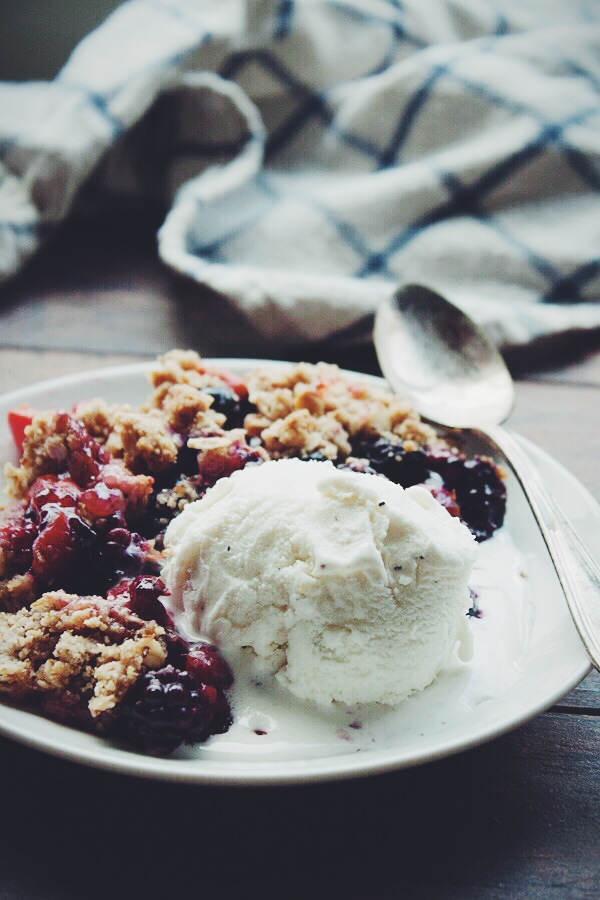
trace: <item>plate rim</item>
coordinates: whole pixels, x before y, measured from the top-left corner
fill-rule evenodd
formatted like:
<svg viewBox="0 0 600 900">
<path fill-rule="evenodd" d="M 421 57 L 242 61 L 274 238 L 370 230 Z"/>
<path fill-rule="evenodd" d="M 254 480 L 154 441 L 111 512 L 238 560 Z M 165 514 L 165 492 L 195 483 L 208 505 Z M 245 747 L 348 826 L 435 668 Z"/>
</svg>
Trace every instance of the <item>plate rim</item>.
<svg viewBox="0 0 600 900">
<path fill-rule="evenodd" d="M 573 662 L 571 675 L 556 689 L 533 704 L 527 704 L 516 714 L 512 713 L 465 739 L 456 738 L 449 743 L 439 736 L 432 742 L 431 750 L 402 756 L 392 749 L 365 751 L 334 756 L 287 760 L 251 761 L 206 759 L 191 766 L 186 759 L 158 758 L 100 743 L 85 750 L 71 747 L 67 736 L 75 729 L 45 719 L 37 714 L 0 701 L 0 734 L 32 748 L 69 761 L 127 775 L 165 781 L 226 786 L 274 786 L 365 777 L 412 767 L 448 757 L 483 744 L 511 731 L 541 714 L 569 692 L 590 672 L 592 667 L 582 646 L 582 656 L 578 663 Z M 38 381 L 0 395 L 0 410 L 4 413 L 13 405 L 25 402 L 37 393 L 82 386 L 96 380 L 110 380 L 147 374 L 156 363 L 155 358 L 144 361 L 101 367 Z M 530 455 L 553 469 L 577 491 L 600 521 L 600 506 L 588 489 L 562 464 L 535 443 L 515 434 Z M 290 364 L 283 360 L 210 356 L 204 362 L 241 372 L 258 367 Z M 35 733 L 36 719 L 57 728 L 56 735 L 50 738 Z M 382 385 L 386 384 L 384 378 L 343 368 L 343 372 Z M 16 713 L 17 723 L 3 721 L 3 712 L 6 708 Z M 92 741 L 105 742 L 100 736 L 88 735 Z"/>
</svg>

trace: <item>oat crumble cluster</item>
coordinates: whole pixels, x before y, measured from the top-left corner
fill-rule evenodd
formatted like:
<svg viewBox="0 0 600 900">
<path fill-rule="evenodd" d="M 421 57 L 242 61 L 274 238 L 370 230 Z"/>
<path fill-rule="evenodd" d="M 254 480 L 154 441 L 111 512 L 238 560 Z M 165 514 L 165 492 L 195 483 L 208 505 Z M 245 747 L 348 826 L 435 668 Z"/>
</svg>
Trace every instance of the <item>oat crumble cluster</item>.
<svg viewBox="0 0 600 900">
<path fill-rule="evenodd" d="M 166 590 L 160 578 L 163 532 L 188 503 L 198 499 L 219 479 L 239 469 L 282 457 L 333 461 L 336 465 L 389 478 L 405 486 L 424 483 L 452 515 L 460 515 L 479 540 L 486 540 L 503 522 L 506 495 L 499 471 L 490 459 L 467 459 L 444 442 L 409 405 L 368 379 L 345 375 L 334 365 L 300 363 L 261 367 L 244 378 L 208 364 L 194 351 L 174 350 L 159 358 L 150 375 L 152 391 L 140 408 L 98 400 L 80 402 L 73 410 L 14 411 L 13 432 L 21 453 L 18 463 L 5 466 L 5 477 L 10 501 L 0 513 L 0 693 L 6 698 L 64 723 L 115 736 L 136 748 L 155 754 L 170 753 L 183 743 L 201 741 L 228 729 L 232 719 L 226 695 L 233 676 L 216 648 L 206 644 L 191 645 L 178 634 L 165 601 Z"/>
</svg>

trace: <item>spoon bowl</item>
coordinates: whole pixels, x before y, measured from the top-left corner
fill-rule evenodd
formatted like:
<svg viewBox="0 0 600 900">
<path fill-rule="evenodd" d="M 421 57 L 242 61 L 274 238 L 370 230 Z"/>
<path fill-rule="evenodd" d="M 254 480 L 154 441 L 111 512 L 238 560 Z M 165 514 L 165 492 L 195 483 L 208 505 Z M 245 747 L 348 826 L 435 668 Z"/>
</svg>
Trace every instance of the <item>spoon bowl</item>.
<svg viewBox="0 0 600 900">
<path fill-rule="evenodd" d="M 501 355 L 485 334 L 468 316 L 434 291 L 419 285 L 407 285 L 385 300 L 378 309 L 375 324 L 374 338 L 380 365 L 386 379 L 427 418 L 439 424 L 460 428 L 479 427 L 504 421 L 510 414 L 514 405 L 514 385 Z"/>
<path fill-rule="evenodd" d="M 554 499 L 520 442 L 498 424 L 508 418 L 514 403 L 514 388 L 511 377 L 500 354 L 481 329 L 463 312 L 438 294 L 420 285 L 404 285 L 380 305 L 375 317 L 374 338 L 377 355 L 385 378 L 398 395 L 412 402 L 416 409 L 434 424 L 474 429 L 512 469 L 528 501 L 547 547 L 575 624 L 593 665 L 600 671 L 600 567 L 591 555 Z"/>
</svg>

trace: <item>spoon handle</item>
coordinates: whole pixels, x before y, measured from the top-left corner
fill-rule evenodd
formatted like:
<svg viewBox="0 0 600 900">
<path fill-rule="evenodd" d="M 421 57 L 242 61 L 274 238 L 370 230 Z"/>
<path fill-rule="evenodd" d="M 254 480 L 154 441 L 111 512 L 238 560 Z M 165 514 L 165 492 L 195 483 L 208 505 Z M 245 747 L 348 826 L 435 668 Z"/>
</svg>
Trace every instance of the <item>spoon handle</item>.
<svg viewBox="0 0 600 900">
<path fill-rule="evenodd" d="M 600 568 L 581 541 L 571 524 L 548 490 L 535 466 L 525 451 L 511 433 L 497 425 L 478 430 L 494 443 L 512 469 L 526 496 L 539 527 L 566 598 L 574 623 L 587 650 L 594 667 L 600 671 Z"/>
</svg>

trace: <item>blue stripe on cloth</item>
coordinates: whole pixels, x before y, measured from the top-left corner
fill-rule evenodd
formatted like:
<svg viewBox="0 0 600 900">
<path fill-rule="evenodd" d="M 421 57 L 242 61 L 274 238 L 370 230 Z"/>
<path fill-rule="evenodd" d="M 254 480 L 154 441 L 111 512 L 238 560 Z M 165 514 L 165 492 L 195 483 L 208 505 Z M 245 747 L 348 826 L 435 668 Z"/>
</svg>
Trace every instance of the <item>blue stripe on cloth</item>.
<svg viewBox="0 0 600 900">
<path fill-rule="evenodd" d="M 278 8 L 276 14 L 276 20 L 274 34 L 274 39 L 278 41 L 282 40 L 288 36 L 291 30 L 295 8 L 295 4 L 294 0 L 278 0 Z"/>
<path fill-rule="evenodd" d="M 488 226 L 504 239 L 506 243 L 516 249 L 531 267 L 549 283 L 553 283 L 560 275 L 557 269 L 553 266 L 547 258 L 541 256 L 530 247 L 520 240 L 507 228 L 503 224 L 500 219 L 489 214 L 481 213 L 477 218 L 480 223 Z"/>
<path fill-rule="evenodd" d="M 536 109 L 515 99 L 499 93 L 489 87 L 472 81 L 467 77 L 448 69 L 445 75 L 457 85 L 466 89 L 475 96 L 477 96 L 490 104 L 498 106 L 512 113 L 528 115 L 535 121 L 541 124 L 547 119 Z M 600 80 L 596 79 L 592 73 L 580 67 L 572 67 L 572 74 L 578 75 L 589 80 L 594 89 L 600 92 Z M 564 70 L 571 70 L 572 63 L 568 60 L 564 60 Z"/>
<path fill-rule="evenodd" d="M 283 84 L 291 89 L 296 91 L 300 89 L 307 90 L 274 55 L 265 50 L 250 50 L 236 52 L 227 57 L 221 66 L 219 74 L 224 78 L 234 80 L 250 62 L 257 63 L 263 66 L 266 71 L 273 75 Z"/>
<path fill-rule="evenodd" d="M 490 104 L 499 106 L 510 111 L 527 115 L 542 124 L 547 123 L 538 111 L 520 102 L 504 96 L 476 82 L 455 73 L 452 68 L 455 63 L 463 63 L 466 54 L 462 51 L 444 65 L 434 66 L 422 86 L 414 92 L 402 115 L 389 145 L 381 155 L 377 165 L 379 169 L 388 167 L 397 162 L 398 156 L 419 113 L 427 104 L 433 88 L 442 76 L 449 77 L 461 86 Z M 596 90 L 600 90 L 600 81 L 591 73 L 569 60 L 565 60 L 565 68 L 570 68 L 573 73 L 588 79 Z M 473 49 L 477 55 L 487 51 L 497 43 L 496 39 L 506 33 L 501 23 L 501 14 L 499 14 L 499 22 L 496 34 L 490 37 L 484 44 Z M 585 171 L 583 178 L 593 185 L 597 181 L 590 167 L 586 167 L 582 161 L 573 156 L 574 164 L 580 174 Z"/>
<path fill-rule="evenodd" d="M 370 251 L 364 239 L 358 230 L 351 224 L 342 219 L 321 201 L 315 199 L 306 193 L 298 194 L 298 199 L 317 210 L 323 217 L 337 232 L 340 236 L 358 255 L 365 257 L 370 256 Z M 272 200 L 276 201 L 281 197 L 273 184 L 272 180 L 263 172 L 256 177 L 256 183 Z M 287 197 L 292 196 L 289 191 L 285 193 Z"/>
<path fill-rule="evenodd" d="M 560 148 L 562 152 L 568 161 L 573 171 L 590 187 L 597 191 L 600 191 L 600 172 L 595 170 L 587 156 L 578 149 L 564 143 Z"/>
<path fill-rule="evenodd" d="M 308 204 L 317 209 L 326 221 L 332 226 L 342 239 L 349 246 L 361 257 L 365 260 L 364 266 L 368 266 L 369 259 L 374 259 L 375 255 L 371 253 L 363 237 L 355 226 L 343 220 L 331 210 L 321 203 L 314 200 L 314 198 L 304 197 L 303 200 Z M 384 261 L 384 269 L 386 264 Z"/>
<path fill-rule="evenodd" d="M 335 114 L 328 104 L 327 99 L 327 93 L 321 94 L 311 93 L 300 107 L 295 110 L 270 136 L 266 143 L 265 158 L 269 160 L 286 146 L 298 133 L 309 119 L 315 117 L 320 119 L 328 126 L 330 134 L 351 148 L 375 160 L 381 154 L 381 149 L 367 139 L 341 129 L 335 121 Z"/>
<path fill-rule="evenodd" d="M 16 223 L 5 221 L 0 221 L 0 231 L 4 230 L 8 230 L 19 236 L 29 235 L 33 236 L 37 234 L 38 227 L 39 223 L 34 222 L 30 223 Z"/>
<path fill-rule="evenodd" d="M 418 114 L 427 102 L 434 86 L 441 76 L 447 73 L 447 67 L 435 66 L 423 85 L 411 97 L 397 125 L 389 145 L 380 155 L 377 165 L 377 169 L 383 169 L 389 167 L 396 161 L 400 148 L 404 143 Z"/>
<path fill-rule="evenodd" d="M 600 257 L 587 262 L 570 273 L 559 277 L 541 300 L 546 303 L 561 303 L 566 304 L 584 301 L 580 293 L 582 288 L 600 274 Z"/>
<path fill-rule="evenodd" d="M 326 92 L 321 93 L 313 91 L 300 81 L 274 56 L 266 51 L 245 51 L 233 54 L 225 61 L 220 71 L 221 77 L 234 80 L 242 74 L 245 67 L 253 63 L 258 64 L 286 87 L 299 99 L 301 105 L 273 131 L 266 142 L 265 155 L 267 159 L 279 152 L 293 139 L 311 117 L 321 118 L 330 128 L 332 135 L 354 149 L 372 158 L 377 158 L 382 150 L 367 139 L 341 129 L 335 122 L 335 114 L 328 104 Z"/>
<path fill-rule="evenodd" d="M 384 0 L 385 3 L 390 6 L 395 10 L 399 11 L 404 12 L 405 10 L 404 4 L 399 0 Z"/>
<path fill-rule="evenodd" d="M 275 200 L 279 199 L 280 195 L 279 191 L 277 191 L 272 182 L 272 179 L 268 177 L 264 170 L 256 174 L 255 181 L 256 186 L 270 199 Z"/>
<path fill-rule="evenodd" d="M 544 126 L 536 138 L 524 147 L 504 159 L 488 170 L 471 185 L 463 185 L 452 173 L 445 173 L 440 177 L 450 194 L 449 199 L 421 216 L 392 240 L 384 251 L 386 258 L 404 247 L 423 229 L 441 220 L 455 216 L 468 214 L 480 218 L 490 216 L 487 212 L 483 212 L 482 206 L 489 192 L 497 189 L 521 168 L 547 149 L 548 144 L 559 139 L 566 127 L 592 114 L 590 109 L 572 115 L 561 123 L 554 123 Z M 542 265 L 542 261 L 540 257 L 536 261 L 536 266 Z M 547 277 L 555 274 L 548 271 Z"/>
<path fill-rule="evenodd" d="M 365 23 L 395 29 L 397 34 L 407 43 L 419 49 L 423 49 L 427 46 L 427 42 L 406 30 L 397 20 L 391 20 L 383 16 L 368 12 L 341 0 L 328 0 L 328 4 L 331 8 L 344 14 L 349 18 Z"/>
<path fill-rule="evenodd" d="M 586 0 L 580 0 L 579 7 L 579 14 L 583 20 L 594 24 L 598 24 L 598 9 L 597 0 L 590 0 L 590 2 L 586 2 Z"/>
<path fill-rule="evenodd" d="M 496 15 L 496 23 L 494 29 L 494 37 L 502 37 L 510 34 L 510 26 L 507 18 L 503 12 L 499 10 Z"/>
<path fill-rule="evenodd" d="M 0 159 L 4 158 L 10 151 L 13 147 L 18 145 L 21 139 L 17 136 L 3 138 L 0 142 Z"/>
<path fill-rule="evenodd" d="M 86 86 L 72 82 L 64 78 L 59 74 L 55 80 L 62 87 L 75 91 L 81 94 L 94 109 L 96 109 L 110 126 L 112 131 L 113 138 L 120 136 L 125 129 L 124 124 L 115 116 L 111 112 L 108 107 L 108 99 L 101 94 L 92 90 Z"/>
<path fill-rule="evenodd" d="M 594 74 L 580 64 L 573 61 L 573 60 L 563 57 L 561 60 L 563 66 L 566 71 L 583 79 L 589 82 L 590 86 L 597 92 L 600 93 L 600 79 Z"/>
<path fill-rule="evenodd" d="M 110 111 L 109 104 L 112 98 L 120 89 L 120 85 L 115 86 L 105 95 L 93 90 L 87 86 L 73 82 L 60 73 L 55 77 L 55 82 L 65 88 L 81 93 L 88 101 L 105 119 L 111 126 L 113 134 L 113 139 L 119 137 L 125 129 L 125 125 Z M 196 49 L 197 45 L 176 52 L 164 59 L 149 65 L 135 72 L 137 78 L 157 70 L 158 72 L 180 67 L 190 53 Z M 201 43 L 203 45 L 210 42 L 213 36 L 210 32 L 203 32 Z"/>
<path fill-rule="evenodd" d="M 279 198 L 279 194 L 266 176 L 262 173 L 257 176 L 249 187 L 257 187 L 267 202 L 245 218 L 244 221 L 209 241 L 203 242 L 188 238 L 187 251 L 195 255 L 201 255 L 213 258 L 219 254 L 224 245 L 258 224 L 271 209 Z M 207 206 L 202 198 L 195 198 L 198 206 L 206 216 Z M 250 208 L 248 202 L 244 205 L 244 211 Z"/>
<path fill-rule="evenodd" d="M 555 147 L 564 153 L 574 171 L 590 186 L 597 190 L 600 182 L 600 176 L 593 168 L 589 161 L 582 152 L 570 145 L 563 137 L 563 132 L 571 125 L 582 124 L 585 120 L 600 112 L 600 107 L 589 107 L 569 119 L 552 141 Z M 520 102 L 504 96 L 454 73 L 449 68 L 446 75 L 456 83 L 493 105 L 507 109 L 509 112 L 528 116 L 534 121 L 544 126 L 548 124 L 538 111 Z M 586 77 L 591 73 L 581 72 Z"/>
<path fill-rule="evenodd" d="M 373 275 L 384 276 L 393 279 L 398 275 L 389 269 L 389 261 L 385 253 L 371 253 L 366 258 L 361 268 L 355 273 L 355 277 L 362 278 L 366 278 Z"/>
<path fill-rule="evenodd" d="M 40 239 L 48 235 L 55 226 L 55 223 L 38 221 L 19 223 L 0 220 L 0 231 L 5 230 L 9 230 L 19 237 L 33 237 Z"/>
<path fill-rule="evenodd" d="M 407 138 L 419 114 L 426 105 L 436 84 L 442 76 L 449 76 L 454 65 L 463 62 L 467 55 L 464 49 L 457 53 L 443 65 L 433 65 L 429 74 L 420 88 L 413 93 L 397 125 L 392 138 L 388 146 L 381 155 L 376 168 L 381 169 L 389 167 L 397 162 L 399 153 Z M 468 56 L 477 56 L 489 51 L 497 42 L 497 35 L 492 35 L 482 44 L 477 45 Z"/>
</svg>

